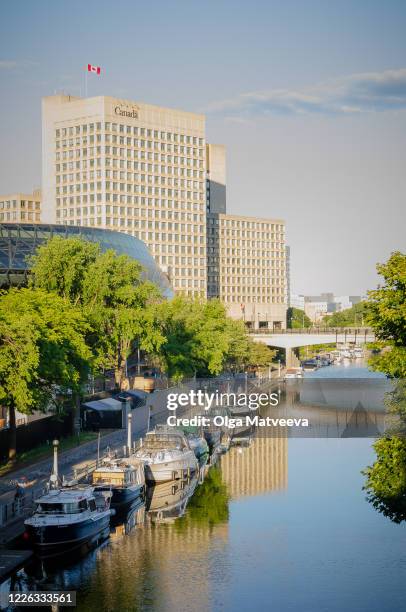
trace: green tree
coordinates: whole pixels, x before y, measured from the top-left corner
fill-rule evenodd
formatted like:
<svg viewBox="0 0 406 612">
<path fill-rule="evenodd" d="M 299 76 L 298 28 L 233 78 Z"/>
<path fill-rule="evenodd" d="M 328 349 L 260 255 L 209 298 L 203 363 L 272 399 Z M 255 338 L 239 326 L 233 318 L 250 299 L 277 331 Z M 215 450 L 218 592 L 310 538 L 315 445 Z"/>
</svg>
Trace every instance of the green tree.
<svg viewBox="0 0 406 612">
<path fill-rule="evenodd" d="M 177 296 L 171 301 L 164 303 L 160 306 L 160 314 L 162 333 L 165 339 L 161 347 L 161 355 L 164 366 L 169 376 L 177 381 L 186 376 L 191 376 L 195 373 L 200 376 L 217 375 L 223 370 L 226 364 L 232 367 L 237 368 L 249 362 L 251 342 L 241 321 L 235 321 L 227 316 L 225 306 L 218 300 L 194 300 L 181 296 Z"/>
<path fill-rule="evenodd" d="M 83 383 L 87 380 L 91 364 L 91 354 L 84 339 L 88 326 L 81 313 L 66 300 L 54 294 L 25 288 L 26 289 L 12 289 L 0 296 L 0 402 L 7 407 L 9 414 L 10 437 L 9 460 L 14 461 L 16 454 L 16 427 L 15 410 L 29 415 L 35 410 L 47 410 L 55 400 L 56 390 L 63 394 L 79 392 Z"/>
<path fill-rule="evenodd" d="M 28 284 L 33 287 L 41 288 L 49 292 L 53 292 L 67 299 L 75 305 L 84 305 L 84 286 L 88 277 L 89 267 L 93 265 L 101 253 L 99 244 L 84 240 L 80 237 L 64 238 L 60 236 L 54 236 L 45 243 L 38 247 L 35 254 L 30 257 L 29 261 L 32 273 Z"/>
<path fill-rule="evenodd" d="M 366 302 L 360 302 L 355 304 L 350 308 L 332 314 L 323 318 L 323 322 L 328 326 L 333 327 L 361 327 L 365 325 L 366 321 Z"/>
<path fill-rule="evenodd" d="M 275 357 L 276 351 L 269 348 L 266 344 L 259 342 L 255 342 L 250 339 L 249 350 L 246 361 L 248 366 L 253 366 L 258 368 L 265 367 L 269 366 Z"/>
<path fill-rule="evenodd" d="M 370 365 L 373 369 L 383 371 L 391 378 L 406 378 L 406 255 L 399 252 L 394 252 L 386 263 L 377 265 L 377 271 L 385 281 L 375 290 L 368 292 L 367 311 L 368 322 L 374 329 L 378 342 L 376 346 L 383 349 L 380 354 L 371 358 Z"/>
<path fill-rule="evenodd" d="M 84 279 L 83 290 L 83 303 L 84 309 L 95 335 L 92 345 L 95 351 L 97 364 L 101 367 L 112 367 L 115 371 L 116 384 L 121 387 L 125 374 L 125 363 L 135 343 L 142 349 L 150 352 L 157 351 L 163 341 L 163 337 L 157 324 L 152 305 L 160 299 L 160 292 L 154 284 L 141 278 L 142 269 L 139 263 L 124 255 L 117 255 L 111 250 L 99 255 L 91 265 Z"/>
<path fill-rule="evenodd" d="M 172 300 L 161 305 L 160 312 L 163 334 L 166 339 L 162 345 L 161 352 L 166 371 L 170 377 L 176 380 L 181 380 L 184 376 L 201 375 L 215 375 L 220 373 L 230 345 L 229 332 L 225 308 L 218 300 L 203 301 L 190 299 L 182 296 L 177 296 Z"/>
<path fill-rule="evenodd" d="M 311 327 L 312 323 L 310 319 L 303 310 L 292 307 L 287 308 L 287 327 L 291 329 L 306 328 Z"/>
<path fill-rule="evenodd" d="M 364 488 L 367 493 L 367 498 L 373 507 L 396 523 L 399 523 L 406 519 L 406 438 L 397 436 L 391 436 L 379 439 L 374 445 L 377 458 L 374 464 L 366 469 L 363 473 L 366 477 L 366 482 Z"/>
<path fill-rule="evenodd" d="M 89 324 L 89 328 L 86 340 L 94 355 L 96 365 L 99 369 L 114 368 L 116 384 L 121 388 L 125 374 L 125 362 L 135 345 L 147 351 L 156 351 L 164 340 L 154 314 L 153 304 L 160 299 L 159 290 L 154 284 L 142 278 L 142 267 L 138 262 L 125 255 L 117 255 L 112 249 L 102 253 L 98 245 L 76 237 L 70 238 L 53 237 L 38 249 L 36 255 L 32 257 L 32 270 L 31 285 L 53 292 L 70 300 L 72 304 L 80 306 Z"/>
<path fill-rule="evenodd" d="M 243 321 L 229 318 L 227 321 L 227 330 L 229 337 L 229 345 L 226 358 L 226 367 L 234 371 L 240 371 L 246 368 L 249 360 L 250 349 L 253 342 L 247 332 L 246 327 Z"/>
</svg>

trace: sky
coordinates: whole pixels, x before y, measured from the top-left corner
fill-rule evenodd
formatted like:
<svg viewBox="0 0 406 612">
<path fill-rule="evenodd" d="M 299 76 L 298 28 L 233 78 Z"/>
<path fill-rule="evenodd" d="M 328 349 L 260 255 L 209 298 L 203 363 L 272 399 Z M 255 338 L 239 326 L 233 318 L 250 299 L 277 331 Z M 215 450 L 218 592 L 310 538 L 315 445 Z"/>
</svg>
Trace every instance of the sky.
<svg viewBox="0 0 406 612">
<path fill-rule="evenodd" d="M 41 184 L 41 97 L 62 91 L 76 95 L 84 94 L 85 67 L 89 62 L 102 68 L 101 77 L 89 75 L 87 95 L 108 95 L 206 114 L 207 141 L 227 145 L 227 206 L 228 212 L 286 219 L 287 241 L 291 248 L 292 292 L 308 294 L 331 291 L 337 295 L 362 294 L 379 282 L 374 265 L 387 259 L 393 250 L 406 250 L 406 3 L 402 0 L 325 0 L 210 1 L 139 2 L 135 0 L 15 1 L 0 5 L 0 194 L 31 190 Z"/>
</svg>

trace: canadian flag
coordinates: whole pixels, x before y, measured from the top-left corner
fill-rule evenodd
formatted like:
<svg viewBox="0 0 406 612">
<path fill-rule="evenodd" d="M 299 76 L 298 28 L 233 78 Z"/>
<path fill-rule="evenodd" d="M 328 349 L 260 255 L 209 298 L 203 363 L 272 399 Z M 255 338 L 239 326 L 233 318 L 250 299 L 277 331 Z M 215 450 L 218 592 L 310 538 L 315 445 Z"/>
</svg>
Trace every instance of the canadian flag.
<svg viewBox="0 0 406 612">
<path fill-rule="evenodd" d="M 99 66 L 94 66 L 90 64 L 88 64 L 88 72 L 95 73 L 95 74 L 100 75 L 101 69 Z"/>
</svg>

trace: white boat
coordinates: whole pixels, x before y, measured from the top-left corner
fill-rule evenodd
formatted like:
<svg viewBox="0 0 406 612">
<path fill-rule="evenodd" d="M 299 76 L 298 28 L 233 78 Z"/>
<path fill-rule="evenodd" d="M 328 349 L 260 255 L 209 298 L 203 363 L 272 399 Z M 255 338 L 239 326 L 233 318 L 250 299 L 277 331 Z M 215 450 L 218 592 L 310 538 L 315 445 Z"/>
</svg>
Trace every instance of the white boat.
<svg viewBox="0 0 406 612">
<path fill-rule="evenodd" d="M 129 462 L 125 459 L 119 460 L 106 459 L 100 467 L 93 471 L 92 476 L 92 483 L 97 491 L 111 491 L 112 495 L 111 504 L 112 508 L 118 508 L 132 503 L 137 499 L 143 497 L 145 490 L 145 483 L 144 464 L 140 461 L 135 461 Z"/>
<path fill-rule="evenodd" d="M 284 377 L 285 380 L 303 378 L 303 371 L 301 367 L 293 367 L 291 368 L 287 368 Z"/>
<path fill-rule="evenodd" d="M 36 508 L 33 515 L 24 521 L 25 529 L 25 538 L 43 558 L 66 552 L 96 540 L 104 531 L 108 535 L 109 525 L 111 512 L 110 508 L 111 492 L 107 491 L 95 491 L 93 486 L 56 487 L 36 500 Z"/>
<path fill-rule="evenodd" d="M 141 460 L 144 464 L 146 481 L 155 483 L 186 478 L 198 471 L 198 461 L 184 434 L 178 430 L 158 426 L 155 430 L 148 432 L 142 440 L 139 448 L 131 457 Z"/>
</svg>

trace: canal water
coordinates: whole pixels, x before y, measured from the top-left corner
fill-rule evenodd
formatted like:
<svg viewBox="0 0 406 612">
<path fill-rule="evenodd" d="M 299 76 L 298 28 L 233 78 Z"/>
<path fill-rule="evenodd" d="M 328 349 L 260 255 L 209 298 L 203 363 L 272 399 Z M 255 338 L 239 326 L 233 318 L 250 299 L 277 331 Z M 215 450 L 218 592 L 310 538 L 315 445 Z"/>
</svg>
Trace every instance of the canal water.
<svg viewBox="0 0 406 612">
<path fill-rule="evenodd" d="M 16 589 L 60 589 L 77 591 L 77 611 L 205 611 L 274 610 L 278 612 L 397 612 L 406 608 L 406 533 L 404 524 L 395 524 L 375 510 L 365 499 L 363 469 L 374 461 L 373 437 L 255 437 L 250 446 L 231 448 L 207 474 L 203 483 L 169 483 L 156 488 L 145 507 L 136 508 L 116 526 L 107 541 L 82 559 L 42 565 L 38 562 L 20 571 L 8 585 Z M 359 378 L 371 376 L 364 368 L 320 369 L 312 377 L 340 377 Z M 320 414 L 327 407 L 319 406 Z"/>
</svg>

